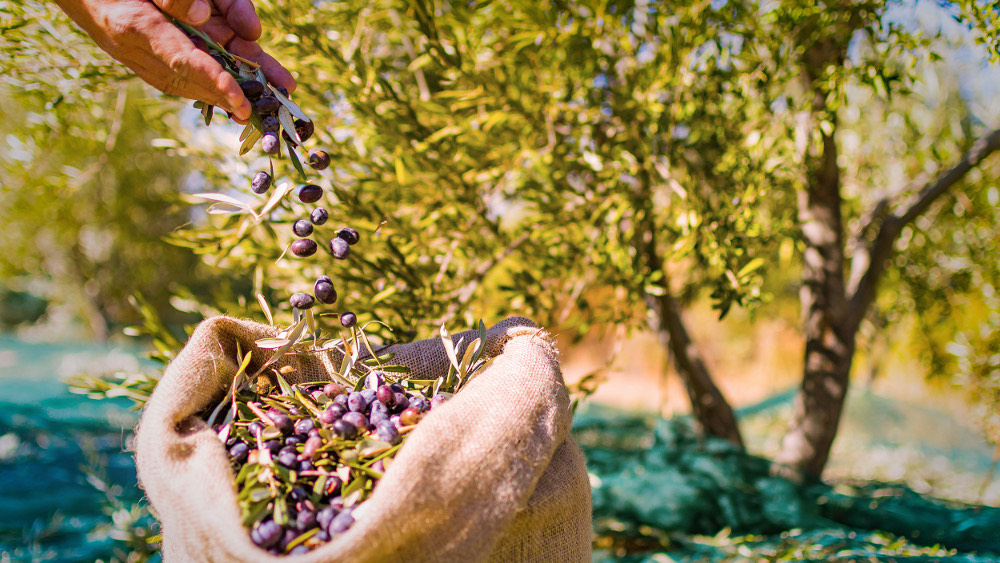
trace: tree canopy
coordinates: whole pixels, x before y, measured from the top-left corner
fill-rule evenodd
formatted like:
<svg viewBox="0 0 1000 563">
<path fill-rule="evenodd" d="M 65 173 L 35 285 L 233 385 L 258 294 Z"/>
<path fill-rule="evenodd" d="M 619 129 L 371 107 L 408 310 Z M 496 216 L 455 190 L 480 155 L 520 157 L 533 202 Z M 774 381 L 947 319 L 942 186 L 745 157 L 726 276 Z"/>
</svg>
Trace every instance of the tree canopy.
<svg viewBox="0 0 1000 563">
<path fill-rule="evenodd" d="M 247 214 L 199 216 L 169 238 L 199 254 L 218 276 L 228 273 L 249 283 L 201 292 L 175 288 L 190 311 L 256 315 L 255 292 L 287 312 L 285 296 L 324 272 L 335 278 L 343 306 L 386 324 L 383 339 L 410 340 L 439 326 L 521 313 L 562 332 L 580 336 L 609 325 L 656 331 L 687 386 L 696 416 L 706 431 L 740 442 L 736 420 L 684 326 L 683 308 L 692 299 L 707 295 L 722 316 L 738 305 L 766 314 L 768 292 L 789 292 L 767 280 L 785 280 L 801 295 L 806 345 L 801 398 L 782 460 L 808 474 L 822 471 L 843 405 L 860 327 L 912 313 L 947 335 L 977 329 L 984 315 L 948 316 L 955 304 L 989 303 L 996 270 L 987 258 L 994 233 L 996 163 L 986 159 L 1000 143 L 994 116 L 974 114 L 964 93 L 948 79 L 931 89 L 921 76 L 948 77 L 940 60 L 949 38 L 902 24 L 887 15 L 898 4 L 716 1 L 691 3 L 609 2 L 438 2 L 282 0 L 258 3 L 268 46 L 299 78 L 295 100 L 317 120 L 316 136 L 335 162 L 321 182 L 333 192 L 330 224 L 358 227 L 367 244 L 349 263 L 320 268 L 282 255 L 302 207 L 288 199 L 269 213 L 271 223 L 255 223 Z M 212 128 L 224 142 L 205 142 L 204 130 L 158 118 L 146 113 L 170 158 L 182 158 L 203 190 L 229 193 L 260 210 L 266 201 L 248 193 L 249 176 L 268 164 L 261 158 L 236 159 L 235 128 Z M 107 66 L 100 59 L 73 75 L 66 69 L 20 82 L 51 96 L 97 89 Z M 951 14 L 989 46 L 994 16 L 970 3 Z M 989 382 L 992 368 L 967 353 L 963 370 Z M 277 168 L 290 182 L 298 181 L 286 162 Z M 76 94 L 74 108 L 99 105 Z M 961 350 L 982 349 L 982 334 Z M 15 56 L 12 70 L 30 66 Z M 22 15 L 42 7 L 27 2 Z M 77 35 L 72 50 L 87 48 Z"/>
</svg>

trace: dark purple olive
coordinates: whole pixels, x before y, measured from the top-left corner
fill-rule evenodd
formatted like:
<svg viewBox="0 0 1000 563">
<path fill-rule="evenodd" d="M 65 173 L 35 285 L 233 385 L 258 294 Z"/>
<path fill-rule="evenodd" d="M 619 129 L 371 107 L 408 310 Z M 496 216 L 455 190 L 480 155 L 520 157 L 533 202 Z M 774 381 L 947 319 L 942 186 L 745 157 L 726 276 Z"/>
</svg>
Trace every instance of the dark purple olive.
<svg viewBox="0 0 1000 563">
<path fill-rule="evenodd" d="M 333 497 L 339 496 L 341 492 L 343 483 L 339 477 L 333 476 L 328 478 L 325 490 L 326 496 Z M 339 505 L 331 499 L 328 504 L 337 511 L 341 510 L 343 507 L 342 501 Z"/>
<path fill-rule="evenodd" d="M 376 401 L 376 393 L 375 389 L 366 388 L 361 391 L 360 392 L 365 401 L 366 407 Z"/>
<path fill-rule="evenodd" d="M 292 230 L 295 235 L 299 237 L 306 237 L 312 234 L 313 230 L 313 226 L 311 222 L 304 220 L 298 220 L 293 223 Z"/>
<path fill-rule="evenodd" d="M 376 392 L 378 400 L 387 406 L 393 406 L 395 403 L 395 394 L 391 387 L 387 385 L 382 385 L 378 387 Z"/>
<path fill-rule="evenodd" d="M 264 429 L 264 424 L 260 421 L 255 420 L 255 421 L 250 422 L 247 428 L 250 433 L 252 437 L 256 438 L 259 433 Z"/>
<path fill-rule="evenodd" d="M 379 439 L 394 445 L 398 443 L 401 439 L 400 433 L 390 421 L 386 420 L 379 423 L 376 427 L 376 429 Z"/>
<path fill-rule="evenodd" d="M 430 403 L 425 397 L 419 396 L 410 400 L 410 408 L 414 408 L 421 412 L 425 412 L 430 409 Z"/>
<path fill-rule="evenodd" d="M 304 488 L 300 486 L 295 486 L 290 492 L 290 497 L 295 501 L 301 501 L 309 497 L 308 491 Z"/>
<path fill-rule="evenodd" d="M 353 411 L 345 414 L 340 420 L 351 424 L 361 430 L 366 430 L 368 426 L 369 422 L 368 418 L 361 412 L 353 412 Z"/>
<path fill-rule="evenodd" d="M 299 189 L 298 196 L 299 200 L 304 203 L 313 203 L 321 199 L 323 195 L 323 188 L 314 184 L 305 184 Z"/>
<path fill-rule="evenodd" d="M 292 295 L 289 300 L 290 303 L 294 308 L 302 310 L 310 309 L 314 304 L 313 296 L 306 293 L 299 292 Z"/>
<path fill-rule="evenodd" d="M 360 392 L 351 392 L 348 396 L 348 400 L 347 405 L 350 411 L 357 412 L 362 412 L 367 405 L 365 399 Z"/>
<path fill-rule="evenodd" d="M 316 282 L 314 289 L 314 294 L 317 300 L 326 304 L 332 304 L 336 302 L 337 298 L 337 294 L 331 282 L 321 280 Z"/>
<path fill-rule="evenodd" d="M 293 428 L 293 422 L 289 416 L 280 412 L 270 413 L 269 411 L 268 416 L 278 429 L 284 434 L 292 433 Z"/>
<path fill-rule="evenodd" d="M 273 520 L 268 520 L 259 524 L 251 533 L 251 539 L 257 545 L 263 548 L 268 548 L 278 543 L 284 534 L 285 530 Z"/>
<path fill-rule="evenodd" d="M 283 132 L 283 137 L 287 140 L 291 141 L 294 145 L 298 145 L 300 142 L 304 142 L 310 138 L 314 132 L 314 124 L 310 121 L 306 121 L 296 118 L 294 123 L 296 138 L 292 139 L 287 130 Z"/>
<path fill-rule="evenodd" d="M 331 408 L 324 410 L 319 416 L 320 422 L 328 425 L 332 424 L 342 416 L 343 412 L 339 412 L 338 410 L 333 410 L 332 406 L 333 407 L 335 406 L 339 407 L 339 405 L 331 405 Z"/>
<path fill-rule="evenodd" d="M 330 166 L 331 159 L 328 153 L 324 151 L 313 151 L 308 158 L 308 163 L 314 170 L 324 170 Z"/>
<path fill-rule="evenodd" d="M 349 245 L 353 246 L 359 242 L 360 238 L 358 231 L 350 227 L 345 227 L 337 231 L 337 236 L 342 239 L 346 241 Z"/>
<path fill-rule="evenodd" d="M 343 239 L 338 237 L 331 240 L 330 245 L 331 252 L 334 257 L 342 260 L 348 257 L 350 253 L 350 248 L 348 243 Z"/>
<path fill-rule="evenodd" d="M 277 462 L 282 465 L 290 468 L 298 464 L 297 455 L 295 452 L 283 451 L 277 455 Z"/>
<path fill-rule="evenodd" d="M 309 431 L 315 428 L 315 422 L 310 418 L 304 418 L 295 422 L 294 428 L 295 434 L 308 434 Z"/>
<path fill-rule="evenodd" d="M 276 135 L 280 129 L 280 122 L 276 117 L 272 115 L 262 117 L 262 122 L 261 131 L 264 133 L 273 133 Z"/>
<path fill-rule="evenodd" d="M 316 515 L 316 521 L 323 530 L 328 527 L 330 523 L 336 515 L 338 510 L 331 506 L 326 506 L 319 511 Z"/>
<path fill-rule="evenodd" d="M 316 526 L 317 522 L 316 513 L 310 510 L 306 510 L 299 513 L 296 518 L 296 526 L 299 530 L 304 531 L 308 530 Z"/>
<path fill-rule="evenodd" d="M 264 94 L 265 90 L 265 86 L 260 82 L 256 80 L 250 79 L 251 80 L 246 80 L 240 83 L 240 87 L 246 97 L 251 101 L 255 100 Z"/>
<path fill-rule="evenodd" d="M 339 437 L 346 439 L 352 439 L 356 437 L 358 433 L 358 427 L 342 419 L 339 419 L 333 423 L 333 429 Z"/>
<path fill-rule="evenodd" d="M 266 193 L 270 187 L 272 182 L 271 176 L 267 172 L 261 171 L 254 175 L 251 181 L 251 188 L 254 193 L 261 194 Z"/>
<path fill-rule="evenodd" d="M 248 445 L 242 442 L 238 442 L 229 449 L 229 456 L 240 464 L 247 459 L 250 449 Z"/>
<path fill-rule="evenodd" d="M 394 393 L 394 410 L 398 412 L 408 408 L 409 406 L 409 400 L 405 393 Z"/>
<path fill-rule="evenodd" d="M 369 416 L 369 425 L 375 427 L 381 422 L 389 420 L 389 416 L 383 404 L 381 410 L 375 408 L 374 404 L 372 410 Z M 377 405 L 381 405 L 380 403 L 376 403 Z"/>
<path fill-rule="evenodd" d="M 265 133 L 261 142 L 261 147 L 264 153 L 273 156 L 280 153 L 280 142 L 276 134 L 272 133 Z"/>
<path fill-rule="evenodd" d="M 280 108 L 281 104 L 276 97 L 269 95 L 264 95 L 252 102 L 254 112 L 260 115 L 272 114 Z"/>
<path fill-rule="evenodd" d="M 353 524 L 354 520 L 351 514 L 351 509 L 345 509 L 335 516 L 328 527 L 327 531 L 332 535 L 346 531 Z"/>
<path fill-rule="evenodd" d="M 329 217 L 329 214 L 326 209 L 320 208 L 316 208 L 312 210 L 310 216 L 310 220 L 313 224 L 318 225 L 322 225 L 326 223 Z"/>
<path fill-rule="evenodd" d="M 346 312 L 340 315 L 340 322 L 344 328 L 350 328 L 356 325 L 357 319 L 356 315 L 352 312 Z"/>
<path fill-rule="evenodd" d="M 293 254 L 299 257 L 307 257 L 315 254 L 318 248 L 317 244 L 313 240 L 305 238 L 294 240 L 291 246 L 291 250 Z"/>
</svg>

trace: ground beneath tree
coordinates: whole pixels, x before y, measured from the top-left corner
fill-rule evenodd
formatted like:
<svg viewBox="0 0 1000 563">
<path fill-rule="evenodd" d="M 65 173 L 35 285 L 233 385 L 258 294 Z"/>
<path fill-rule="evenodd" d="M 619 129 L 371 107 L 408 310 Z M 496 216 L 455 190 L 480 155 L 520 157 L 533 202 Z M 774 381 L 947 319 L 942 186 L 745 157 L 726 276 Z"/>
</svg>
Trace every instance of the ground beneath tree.
<svg viewBox="0 0 1000 563">
<path fill-rule="evenodd" d="M 943 501 L 919 494 L 903 484 L 869 482 L 855 485 L 816 482 L 800 484 L 772 475 L 769 461 L 743 453 L 726 441 L 700 438 L 686 420 L 631 414 L 605 407 L 592 406 L 577 413 L 574 434 L 587 456 L 593 489 L 595 529 L 599 535 L 597 560 L 663 561 L 672 560 L 701 561 L 754 560 L 796 561 L 809 560 L 875 560 L 996 561 L 1000 555 L 1000 508 Z"/>
<path fill-rule="evenodd" d="M 726 442 L 699 439 L 683 418 L 667 420 L 653 414 L 637 414 L 610 407 L 584 405 L 577 414 L 573 433 L 587 454 L 594 494 L 595 529 L 598 533 L 596 561 L 898 560 L 993 562 L 1000 551 L 1000 515 L 998 509 L 937 501 L 916 492 L 938 494 L 948 482 L 968 480 L 966 490 L 978 491 L 989 465 L 991 449 L 958 421 L 941 412 L 873 394 L 859 393 L 849 401 L 841 459 L 851 456 L 855 464 L 883 463 L 892 470 L 888 459 L 905 460 L 904 477 L 912 477 L 918 468 L 931 468 L 907 487 L 894 484 L 796 484 L 770 476 L 766 460 L 737 452 Z M 131 454 L 125 451 L 136 415 L 127 411 L 128 401 L 96 401 L 69 394 L 59 378 L 80 372 L 140 368 L 134 350 L 117 350 L 87 345 L 34 344 L 0 336 L 0 524 L 0 552 L 15 560 L 109 560 L 118 546 L 110 515 L 121 519 L 140 498 Z M 749 443 L 761 448 L 779 431 L 790 394 L 779 394 L 741 411 Z"/>
</svg>

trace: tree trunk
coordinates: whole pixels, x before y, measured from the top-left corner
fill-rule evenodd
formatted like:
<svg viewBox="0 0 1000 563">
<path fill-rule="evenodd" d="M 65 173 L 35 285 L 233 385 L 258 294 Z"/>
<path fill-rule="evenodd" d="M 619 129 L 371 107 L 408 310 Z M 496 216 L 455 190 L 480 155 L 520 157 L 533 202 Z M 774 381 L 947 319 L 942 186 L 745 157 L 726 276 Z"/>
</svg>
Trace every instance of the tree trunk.
<svg viewBox="0 0 1000 563">
<path fill-rule="evenodd" d="M 734 412 L 714 382 L 701 356 L 684 326 L 680 306 L 670 292 L 669 277 L 656 244 L 656 230 L 652 220 L 651 199 L 647 193 L 640 191 L 639 196 L 633 203 L 637 212 L 637 224 L 633 243 L 637 251 L 635 261 L 637 269 L 663 273 L 662 294 L 655 295 L 646 291 L 643 296 L 650 315 L 650 328 L 656 333 L 661 344 L 668 350 L 688 395 L 694 418 L 705 433 L 728 440 L 740 447 L 744 446 Z"/>
<path fill-rule="evenodd" d="M 704 431 L 710 435 L 723 438 L 741 447 L 744 446 L 734 412 L 712 379 L 698 351 L 687 332 L 682 320 L 679 305 L 668 291 L 660 296 L 647 295 L 647 304 L 655 315 L 654 326 L 660 341 L 671 353 L 675 367 L 683 382 L 691 404 L 693 416 Z"/>
<path fill-rule="evenodd" d="M 834 42 L 820 42 L 807 49 L 803 57 L 804 90 L 812 94 L 812 103 L 807 119 L 802 120 L 799 135 L 806 140 L 802 156 L 806 172 L 806 189 L 799 194 L 799 220 L 805 247 L 803 258 L 803 284 L 800 295 L 804 323 L 805 353 L 802 385 L 796 399 L 793 417 L 776 460 L 796 471 L 816 476 L 821 475 L 836 435 L 849 384 L 849 375 L 855 348 L 856 326 L 846 326 L 848 302 L 845 289 L 845 266 L 839 168 L 837 164 L 836 113 L 827 107 L 828 89 L 819 85 L 822 70 L 843 60 L 843 51 Z"/>
</svg>

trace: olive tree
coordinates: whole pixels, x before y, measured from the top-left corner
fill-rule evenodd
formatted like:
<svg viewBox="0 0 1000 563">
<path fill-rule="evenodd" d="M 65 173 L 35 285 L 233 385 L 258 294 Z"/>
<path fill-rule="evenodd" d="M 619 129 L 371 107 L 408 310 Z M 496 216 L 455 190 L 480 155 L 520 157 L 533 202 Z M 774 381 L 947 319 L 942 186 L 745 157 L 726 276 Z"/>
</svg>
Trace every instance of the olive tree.
<svg viewBox="0 0 1000 563">
<path fill-rule="evenodd" d="M 723 316 L 734 306 L 758 307 L 777 247 L 789 240 L 797 252 L 805 347 L 802 389 L 780 459 L 801 472 L 819 474 L 826 462 L 845 400 L 859 329 L 877 304 L 878 289 L 889 281 L 901 287 L 905 280 L 891 276 L 920 245 L 909 238 L 905 254 L 895 252 L 910 226 L 958 189 L 978 194 L 993 172 L 965 181 L 1000 144 L 1000 134 L 978 124 L 945 138 L 908 124 L 903 130 L 921 143 L 895 148 L 911 181 L 888 184 L 877 159 L 842 149 L 854 113 L 911 99 L 915 60 L 936 55 L 934 43 L 887 22 L 884 2 L 807 3 L 718 1 L 689 3 L 613 2 L 440 2 L 280 0 L 258 3 L 269 49 L 296 73 L 300 86 L 294 100 L 315 118 L 318 140 L 335 162 L 319 182 L 328 188 L 331 226 L 353 225 L 364 240 L 347 262 L 294 260 L 284 253 L 301 206 L 286 198 L 258 222 L 251 213 L 200 216 L 170 239 L 199 253 L 208 266 L 253 280 L 245 288 L 204 295 L 183 290 L 179 300 L 193 311 L 256 315 L 255 293 L 287 315 L 287 297 L 324 272 L 335 278 L 340 305 L 392 329 L 375 329 L 385 340 L 427 336 L 440 325 L 519 313 L 577 337 L 607 325 L 654 330 L 688 389 L 695 417 L 707 432 L 741 443 L 735 418 L 684 324 L 683 309 L 690 300 L 706 293 Z M 228 142 L 207 145 L 196 129 L 162 129 L 171 155 L 187 158 L 205 188 L 244 199 L 248 209 L 263 210 L 266 198 L 247 193 L 250 174 L 268 165 L 255 151 L 238 166 L 236 129 L 214 126 Z M 286 160 L 275 169 L 287 182 L 301 181 Z"/>
</svg>

